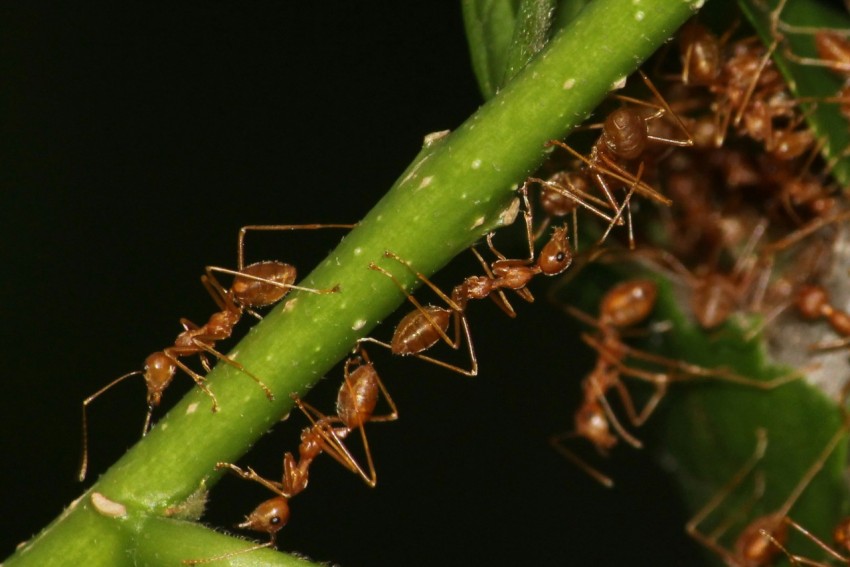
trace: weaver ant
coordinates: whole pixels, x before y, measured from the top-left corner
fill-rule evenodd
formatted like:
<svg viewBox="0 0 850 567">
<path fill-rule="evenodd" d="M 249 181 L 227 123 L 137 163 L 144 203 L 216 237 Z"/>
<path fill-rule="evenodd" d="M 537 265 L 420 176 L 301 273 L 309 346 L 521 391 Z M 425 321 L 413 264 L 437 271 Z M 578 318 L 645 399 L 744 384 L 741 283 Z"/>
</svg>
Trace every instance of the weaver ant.
<svg viewBox="0 0 850 567">
<path fill-rule="evenodd" d="M 464 307 L 455 297 L 450 298 L 424 275 L 414 270 L 407 262 L 391 251 L 385 251 L 384 257 L 393 259 L 404 266 L 421 281 L 435 292 L 446 304 L 448 308 L 431 305 L 424 306 L 409 293 L 395 275 L 371 261 L 369 268 L 382 274 L 393 281 L 415 308 L 399 322 L 389 343 L 370 337 L 359 338 L 358 344 L 373 343 L 388 349 L 395 355 L 404 356 L 413 356 L 466 376 L 477 376 L 478 364 Z M 456 351 L 465 338 L 472 367 L 468 370 L 422 353 L 442 341 Z M 453 321 L 454 339 L 447 334 L 449 326 Z M 461 328 L 463 332 L 463 340 L 461 336 Z"/>
<path fill-rule="evenodd" d="M 184 330 L 177 337 L 173 345 L 147 356 L 143 370 L 130 372 L 119 377 L 82 401 L 82 457 L 78 479 L 83 482 L 87 473 L 88 457 L 87 406 L 115 385 L 132 376 L 143 375 L 146 384 L 148 409 L 143 428 L 143 437 L 149 429 L 153 411 L 160 403 L 163 392 L 170 384 L 178 368 L 190 376 L 199 388 L 212 399 L 212 412 L 219 411 L 216 395 L 207 387 L 205 378 L 182 362 L 180 358 L 198 354 L 205 372 L 211 371 L 208 354 L 239 370 L 256 382 L 271 401 L 275 396 L 264 383 L 242 365 L 215 349 L 215 344 L 230 337 L 245 310 L 259 317 L 252 309 L 269 306 L 279 301 L 292 289 L 321 294 L 334 293 L 339 289 L 319 290 L 292 285 L 297 275 L 295 268 L 288 264 L 276 261 L 264 261 L 244 266 L 244 238 L 249 230 L 283 230 L 333 228 L 350 228 L 355 225 L 331 224 L 312 224 L 308 225 L 256 225 L 242 227 L 239 232 L 237 253 L 238 271 L 208 265 L 201 281 L 219 308 L 204 325 L 199 326 L 184 317 L 179 320 Z M 230 288 L 224 288 L 214 275 L 215 271 L 235 276 Z"/>
<path fill-rule="evenodd" d="M 565 440 L 577 437 L 586 438 L 603 457 L 621 439 L 636 448 L 642 448 L 642 443 L 624 428 L 607 399 L 608 391 L 615 390 L 625 410 L 630 423 L 636 427 L 643 425 L 655 411 L 671 383 L 701 379 L 714 379 L 750 387 L 769 390 L 799 378 L 796 374 L 763 381 L 739 375 L 722 368 L 707 368 L 654 354 L 630 347 L 622 341 L 623 331 L 645 320 L 654 308 L 657 295 L 657 286 L 652 280 L 631 280 L 619 284 L 606 293 L 600 304 L 600 316 L 596 319 L 570 305 L 564 306 L 568 313 L 581 321 L 597 328 L 598 336 L 583 334 L 582 340 L 597 351 L 598 357 L 595 366 L 582 382 L 584 398 L 582 404 L 575 414 L 575 429 L 552 437 L 549 442 L 562 454 L 608 488 L 614 484 L 612 480 L 585 462 L 563 444 Z M 656 390 L 639 411 L 623 381 L 624 376 L 651 383 Z M 625 365 L 628 358 L 667 368 L 665 373 Z"/>
<path fill-rule="evenodd" d="M 184 564 L 207 563 L 275 545 L 276 533 L 287 523 L 289 516 L 289 500 L 307 488 L 309 481 L 309 469 L 315 459 L 322 453 L 328 454 L 347 469 L 359 476 L 372 488 L 376 485 L 377 477 L 364 427 L 367 422 L 384 422 L 397 420 L 398 414 L 396 406 L 365 351 L 360 349 L 359 354 L 346 360 L 344 371 L 344 381 L 338 393 L 336 405 L 337 416 L 326 416 L 292 393 L 293 400 L 311 422 L 302 432 L 298 452 L 298 459 L 290 452 L 285 452 L 283 460 L 283 474 L 281 482 L 266 479 L 250 468 L 245 470 L 231 463 L 218 462 L 216 469 L 229 469 L 244 479 L 259 483 L 277 495 L 256 507 L 238 527 L 268 533 L 270 541 L 242 550 L 211 558 L 184 561 Z M 359 429 L 367 461 L 368 475 L 343 442 L 354 429 Z M 390 413 L 383 415 L 374 415 L 379 395 L 383 395 L 390 409 Z"/>
</svg>

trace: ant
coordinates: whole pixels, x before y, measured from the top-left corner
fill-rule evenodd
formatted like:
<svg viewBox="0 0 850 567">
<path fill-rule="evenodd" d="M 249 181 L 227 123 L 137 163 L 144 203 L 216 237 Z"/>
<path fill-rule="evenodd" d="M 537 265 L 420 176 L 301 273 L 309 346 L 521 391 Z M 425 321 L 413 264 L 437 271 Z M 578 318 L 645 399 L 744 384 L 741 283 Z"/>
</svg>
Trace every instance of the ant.
<svg viewBox="0 0 850 567">
<path fill-rule="evenodd" d="M 537 228 L 534 234 L 535 241 L 543 235 L 553 219 L 565 217 L 570 214 L 573 226 L 573 242 L 578 250 L 578 231 L 577 212 L 580 205 L 611 224 L 617 222 L 602 210 L 610 208 L 608 202 L 600 199 L 589 193 L 591 181 L 583 172 L 570 172 L 561 170 L 544 179 L 530 176 L 525 183 L 535 183 L 539 185 L 539 202 L 546 216 Z"/>
<path fill-rule="evenodd" d="M 398 417 L 397 408 L 365 351 L 361 348 L 358 355 L 347 359 L 344 370 L 344 381 L 339 390 L 336 404 L 337 416 L 326 416 L 302 400 L 294 393 L 290 396 L 311 422 L 302 432 L 297 461 L 292 452 L 285 452 L 283 460 L 283 476 L 281 482 L 266 479 L 250 468 L 245 470 L 231 463 L 218 462 L 216 469 L 229 469 L 244 479 L 259 483 L 277 495 L 256 507 L 238 527 L 266 533 L 271 537 L 268 542 L 242 550 L 211 558 L 184 561 L 184 564 L 207 563 L 275 545 L 277 533 L 289 520 L 289 500 L 306 489 L 309 481 L 309 469 L 315 459 L 322 453 L 328 454 L 347 469 L 359 476 L 372 488 L 376 485 L 377 477 L 364 427 L 365 423 L 395 421 Z M 354 429 L 359 429 L 367 459 L 368 475 L 343 442 Z M 383 415 L 374 415 L 379 395 L 383 395 L 390 408 L 390 413 Z"/>
<path fill-rule="evenodd" d="M 338 285 L 330 289 L 316 289 L 293 285 L 297 277 L 297 269 L 290 264 L 273 260 L 261 261 L 245 265 L 244 241 L 248 231 L 267 231 L 312 230 L 328 228 L 350 229 L 356 227 L 356 224 L 303 224 L 299 225 L 250 225 L 241 227 L 238 235 L 237 250 L 237 270 L 232 270 L 214 266 L 206 266 L 207 278 L 215 279 L 213 272 L 223 273 L 234 276 L 230 289 L 234 302 L 257 319 L 261 318 L 253 309 L 271 306 L 279 302 L 292 290 L 321 294 L 331 294 L 339 291 Z"/>
<path fill-rule="evenodd" d="M 117 384 L 132 376 L 143 375 L 147 390 L 147 411 L 142 434 L 147 435 L 154 409 L 159 406 L 163 392 L 170 385 L 178 368 L 186 373 L 212 401 L 212 412 L 219 411 L 216 395 L 207 387 L 205 378 L 182 362 L 180 358 L 198 354 L 205 372 L 211 371 L 208 354 L 239 370 L 256 382 L 270 400 L 274 399 L 273 393 L 261 380 L 239 363 L 215 349 L 215 344 L 230 337 L 245 310 L 260 318 L 252 309 L 269 306 L 279 301 L 292 289 L 321 294 L 337 293 L 338 286 L 328 290 L 320 290 L 295 286 L 296 270 L 291 265 L 275 261 L 264 261 L 244 266 L 244 238 L 249 230 L 284 230 L 330 228 L 350 228 L 356 225 L 328 224 L 311 224 L 307 225 L 251 225 L 240 228 L 237 247 L 238 271 L 208 265 L 200 280 L 219 308 L 204 325 L 199 326 L 184 317 L 179 320 L 184 330 L 177 336 L 173 345 L 148 356 L 143 369 L 124 374 L 82 401 L 82 457 L 78 477 L 81 482 L 85 479 L 88 463 L 87 407 L 93 401 Z M 224 288 L 214 275 L 214 271 L 235 275 L 230 289 Z"/>
<path fill-rule="evenodd" d="M 850 343 L 850 314 L 837 308 L 831 302 L 827 291 L 822 285 L 804 284 L 798 289 L 795 301 L 795 305 L 799 314 L 805 319 L 814 321 L 822 318 L 826 320 L 836 333 L 844 337 L 838 340 L 814 345 L 817 349 L 839 348 Z"/>
<path fill-rule="evenodd" d="M 391 251 L 384 251 L 384 257 L 393 259 L 404 266 L 421 281 L 435 292 L 448 308 L 431 305 L 424 306 L 409 293 L 395 275 L 371 261 L 368 268 L 390 278 L 416 308 L 401 319 L 398 324 L 389 343 L 370 337 L 359 338 L 358 344 L 373 343 L 388 349 L 395 355 L 404 356 L 413 356 L 466 376 L 475 377 L 478 372 L 478 364 L 464 307 L 456 297 L 450 298 L 423 274 L 415 271 L 409 263 Z M 462 341 L 461 330 L 468 348 L 471 366 L 468 370 L 422 353 L 435 345 L 441 340 L 455 350 L 459 349 Z M 450 338 L 448 334 L 449 325 L 453 322 L 454 338 Z"/>
<path fill-rule="evenodd" d="M 556 140 L 552 140 L 546 144 L 560 146 L 585 164 L 589 177 L 605 196 L 613 210 L 618 210 L 620 206 L 614 197 L 609 183 L 606 179 L 620 181 L 633 186 L 636 193 L 668 206 L 671 202 L 628 170 L 626 164 L 636 161 L 646 154 L 651 144 L 679 147 L 692 147 L 694 143 L 690 134 L 680 118 L 670 107 L 646 75 L 641 71 L 639 72 L 645 84 L 661 104 L 657 105 L 629 97 L 618 95 L 617 99 L 654 110 L 650 115 L 634 107 L 624 106 L 611 112 L 602 124 L 589 127 L 603 130 L 587 157 L 582 155 L 563 142 Z M 671 115 L 686 139 L 679 139 L 655 135 L 650 132 L 651 123 L 667 114 Z"/>
<path fill-rule="evenodd" d="M 626 411 L 630 423 L 637 428 L 643 425 L 655 411 L 671 383 L 702 378 L 720 380 L 740 385 L 768 390 L 797 379 L 796 374 L 763 381 L 739 375 L 722 368 L 711 369 L 642 351 L 628 346 L 622 340 L 623 332 L 648 318 L 655 306 L 657 295 L 657 286 L 654 281 L 638 279 L 620 283 L 605 294 L 600 304 L 600 314 L 597 319 L 569 305 L 564 306 L 568 313 L 581 321 L 597 328 L 598 336 L 582 334 L 582 340 L 597 351 L 599 355 L 595 366 L 582 382 L 584 397 L 582 404 L 575 414 L 575 429 L 552 437 L 550 441 L 554 448 L 607 488 L 613 486 L 612 480 L 585 462 L 563 444 L 565 440 L 577 437 L 586 438 L 603 457 L 621 439 L 638 450 L 643 444 L 624 428 L 606 397 L 610 390 L 615 390 Z M 620 377 L 627 376 L 651 383 L 656 390 L 640 411 L 636 408 L 631 395 Z M 629 358 L 668 368 L 667 372 L 658 372 L 627 366 L 624 361 Z"/>
<path fill-rule="evenodd" d="M 793 527 L 805 535 L 812 535 L 788 518 L 788 513 L 824 465 L 840 442 L 845 439 L 850 425 L 844 404 L 850 391 L 850 380 L 843 386 L 841 397 L 842 424 L 835 432 L 792 490 L 784 502 L 774 511 L 754 519 L 741 530 L 733 550 L 721 546 L 717 541 L 725 529 L 717 530 L 708 537 L 697 528 L 732 492 L 750 473 L 765 454 L 767 443 L 766 433 L 762 430 L 757 431 L 758 442 L 755 452 L 745 464 L 686 525 L 686 531 L 697 541 L 723 558 L 727 565 L 734 567 L 762 567 L 772 564 L 780 551 L 786 553 L 794 564 L 801 564 L 798 559 L 788 553 L 784 546 L 788 536 L 788 526 Z M 807 561 L 806 565 L 821 565 Z M 811 536 L 816 543 L 822 542 Z M 838 532 L 844 524 L 839 524 Z"/>
<path fill-rule="evenodd" d="M 534 243 L 531 231 L 532 223 L 531 212 L 525 212 L 526 234 L 529 247 L 529 257 L 525 259 L 509 259 L 493 246 L 493 232 L 487 235 L 488 247 L 498 259 L 488 264 L 473 246 L 472 250 L 481 264 L 485 272 L 485 276 L 472 276 L 465 278 L 463 282 L 454 288 L 451 296 L 464 309 L 469 299 L 481 299 L 490 296 L 508 316 L 514 318 L 517 314 L 501 290 L 512 290 L 527 302 L 533 302 L 534 298 L 527 286 L 536 275 L 556 276 L 562 273 L 572 264 L 573 254 L 568 241 L 566 225 L 554 229 L 549 240 L 542 248 L 539 256 L 535 258 Z M 527 196 L 523 190 L 523 197 L 528 205 Z"/>
</svg>

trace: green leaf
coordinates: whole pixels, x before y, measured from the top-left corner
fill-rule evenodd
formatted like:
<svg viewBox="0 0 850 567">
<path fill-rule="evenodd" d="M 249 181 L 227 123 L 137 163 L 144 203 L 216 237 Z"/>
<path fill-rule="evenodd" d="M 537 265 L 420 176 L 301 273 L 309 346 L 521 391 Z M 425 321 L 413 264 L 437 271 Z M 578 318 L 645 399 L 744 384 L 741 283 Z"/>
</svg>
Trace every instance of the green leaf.
<svg viewBox="0 0 850 567">
<path fill-rule="evenodd" d="M 492 98 L 498 90 L 505 70 L 509 47 L 513 37 L 516 24 L 516 12 L 520 0 L 464 0 L 462 3 L 463 13 L 473 70 L 478 81 L 480 89 L 485 100 Z"/>
<path fill-rule="evenodd" d="M 727 528 L 718 541 L 729 550 L 746 523 L 763 514 L 777 511 L 838 429 L 842 419 L 835 401 L 802 379 L 767 390 L 711 378 L 695 378 L 671 384 L 659 410 L 648 422 L 648 434 L 637 432 L 657 454 L 661 463 L 677 480 L 693 515 L 718 493 L 753 455 L 759 429 L 767 433 L 767 451 L 754 470 L 698 527 L 705 535 L 727 522 Z M 647 351 L 706 368 L 724 367 L 746 377 L 765 381 L 789 375 L 793 370 L 770 362 L 761 337 L 750 338 L 738 323 L 746 318 L 736 318 L 712 333 L 706 333 L 695 322 L 682 302 L 690 293 L 683 283 L 671 282 L 630 262 L 616 268 L 594 265 L 587 268 L 580 279 L 557 291 L 559 301 L 574 301 L 575 296 L 583 297 L 582 308 L 594 316 L 603 293 L 621 279 L 639 276 L 659 283 L 658 302 L 650 320 L 670 327 L 639 342 Z M 816 534 L 827 535 L 847 508 L 847 488 L 842 476 L 847 455 L 847 437 L 843 438 L 829 459 L 792 508 L 789 516 Z M 811 543 L 798 536 L 791 540 L 793 552 L 816 558 L 823 556 Z M 640 400 L 650 391 L 640 380 L 625 378 L 626 387 Z M 756 474 L 763 474 L 765 484 L 763 496 L 754 500 Z M 650 365 L 654 371 L 667 372 L 666 368 Z M 641 363 L 629 359 L 626 364 L 639 367 Z M 707 550 L 706 554 L 721 563 L 718 557 Z"/>
<path fill-rule="evenodd" d="M 789 60 L 788 52 L 795 56 L 817 58 L 813 33 L 779 30 L 785 39 L 773 53 L 774 60 L 788 82 L 789 87 L 796 96 L 821 100 L 837 96 L 846 77 L 819 66 L 805 65 Z M 809 125 L 819 138 L 827 141 L 822 150 L 827 160 L 838 160 L 831 172 L 844 187 L 850 185 L 850 158 L 841 155 L 850 145 L 850 124 L 841 114 L 838 103 L 832 102 L 820 102 L 813 105 L 813 110 L 807 117 Z M 779 15 L 781 21 L 794 26 L 813 28 L 836 28 L 850 30 L 850 16 L 845 12 L 839 12 L 815 0 L 790 0 Z M 770 27 L 770 13 L 752 0 L 739 0 L 742 9 L 766 45 L 770 46 L 774 41 Z M 773 8 L 778 3 L 774 1 L 770 4 Z"/>
<path fill-rule="evenodd" d="M 588 0 L 464 0 L 463 9 L 467 35 L 474 72 L 485 100 L 489 100 L 515 76 L 545 45 L 555 32 L 561 29 L 574 19 L 585 5 Z"/>
</svg>

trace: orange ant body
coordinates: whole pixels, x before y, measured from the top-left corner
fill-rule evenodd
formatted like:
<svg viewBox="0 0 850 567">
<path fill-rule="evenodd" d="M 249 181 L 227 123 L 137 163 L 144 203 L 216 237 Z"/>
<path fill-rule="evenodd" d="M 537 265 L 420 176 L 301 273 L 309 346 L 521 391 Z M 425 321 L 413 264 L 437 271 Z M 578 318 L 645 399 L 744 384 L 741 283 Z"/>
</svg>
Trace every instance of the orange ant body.
<svg viewBox="0 0 850 567">
<path fill-rule="evenodd" d="M 533 248 L 533 241 L 529 241 L 531 247 L 529 259 L 509 259 L 499 252 L 492 244 L 492 233 L 487 236 L 488 244 L 498 259 L 488 265 L 473 247 L 473 250 L 484 268 L 486 275 L 468 277 L 452 291 L 452 299 L 463 308 L 470 299 L 482 299 L 492 296 L 503 312 L 514 318 L 517 314 L 501 290 L 514 290 L 522 299 L 533 303 L 534 298 L 527 286 L 536 275 L 552 276 L 561 274 L 572 264 L 573 256 L 567 237 L 567 226 L 554 229 L 551 238 L 544 246 L 536 260 Z M 500 295 L 493 296 L 494 291 Z"/>
<path fill-rule="evenodd" d="M 799 314 L 807 320 L 817 320 L 822 318 L 826 320 L 836 333 L 843 337 L 841 340 L 815 346 L 821 348 L 833 348 L 847 345 L 850 341 L 850 314 L 835 307 L 831 304 L 828 293 L 824 287 L 820 285 L 805 284 L 799 288 L 795 301 L 795 305 Z"/>
<path fill-rule="evenodd" d="M 620 284 L 605 294 L 600 305 L 600 314 L 598 320 L 594 320 L 584 313 L 568 305 L 567 310 L 581 320 L 596 326 L 599 330 L 600 337 L 592 342 L 601 349 L 595 366 L 582 382 L 584 396 L 582 405 L 575 413 L 575 430 L 551 437 L 550 441 L 554 448 L 584 470 L 600 483 L 608 487 L 613 486 L 613 481 L 583 461 L 563 444 L 564 440 L 576 437 L 586 438 L 604 456 L 621 438 L 636 448 L 642 447 L 641 442 L 628 433 L 620 423 L 606 397 L 607 392 L 615 388 L 624 405 L 631 421 L 636 425 L 642 424 L 652 412 L 660 397 L 651 400 L 639 414 L 635 408 L 631 396 L 619 377 L 624 368 L 612 362 L 612 358 L 624 359 L 627 354 L 627 349 L 620 339 L 620 331 L 646 320 L 654 307 L 657 295 L 657 286 L 649 280 L 632 280 Z M 611 431 L 611 426 L 617 432 L 615 436 Z"/>
<path fill-rule="evenodd" d="M 577 437 L 586 438 L 603 456 L 622 439 L 635 448 L 641 448 L 643 444 L 622 426 L 606 396 L 611 389 L 616 391 L 631 425 L 639 427 L 647 421 L 665 395 L 671 383 L 702 378 L 720 380 L 735 384 L 768 390 L 799 378 L 796 374 L 788 375 L 765 381 L 744 377 L 721 368 L 711 369 L 642 351 L 626 345 L 622 340 L 623 331 L 645 320 L 654 308 L 657 295 L 657 285 L 649 280 L 632 280 L 620 283 L 606 293 L 600 305 L 600 314 L 597 320 L 568 304 L 564 307 L 572 316 L 599 329 L 596 337 L 584 333 L 581 338 L 599 353 L 596 364 L 582 382 L 584 396 L 582 404 L 575 414 L 575 429 L 552 437 L 550 441 L 553 447 L 603 485 L 610 487 L 613 481 L 585 462 L 564 445 L 565 440 Z M 656 390 L 640 411 L 636 409 L 632 397 L 622 380 L 623 375 L 651 383 Z M 627 357 L 668 368 L 666 372 L 656 372 L 628 366 L 624 363 Z"/>
<path fill-rule="evenodd" d="M 236 271 L 208 265 L 201 280 L 220 310 L 212 315 L 204 325 L 199 326 L 184 318 L 179 321 L 184 330 L 177 336 L 173 345 L 147 356 L 143 370 L 130 372 L 119 377 L 85 399 L 82 404 L 82 458 L 78 477 L 81 482 L 87 474 L 88 455 L 87 406 L 102 394 L 129 377 L 143 375 L 146 384 L 148 409 L 143 428 L 143 435 L 147 434 L 154 409 L 159 406 L 163 392 L 170 385 L 178 368 L 190 376 L 199 388 L 212 399 L 212 412 L 218 411 L 218 403 L 215 394 L 207 387 L 205 378 L 182 362 L 180 358 L 198 354 L 203 367 L 208 373 L 211 369 L 207 354 L 239 370 L 256 382 L 271 401 L 275 397 L 266 385 L 242 365 L 215 349 L 215 344 L 231 336 L 244 311 L 257 315 L 252 309 L 269 306 L 279 301 L 292 289 L 321 294 L 336 293 L 339 289 L 319 290 L 295 286 L 296 270 L 292 265 L 276 261 L 264 261 L 244 266 L 244 238 L 249 230 L 283 230 L 333 228 L 350 228 L 355 225 L 329 224 L 331 225 L 311 224 L 307 225 L 258 225 L 242 227 L 239 232 L 237 249 L 238 267 Z M 235 277 L 230 288 L 226 290 L 214 276 L 214 272 L 231 274 Z"/>
<path fill-rule="evenodd" d="M 447 296 L 424 275 L 416 271 L 404 260 L 392 252 L 386 250 L 384 257 L 394 259 L 405 267 L 430 288 L 446 303 L 447 308 L 430 305 L 424 306 L 409 293 L 395 275 L 374 263 L 370 263 L 369 268 L 391 279 L 413 305 L 415 309 L 404 316 L 397 326 L 389 343 L 370 337 L 360 338 L 359 344 L 368 342 L 387 348 L 394 354 L 400 356 L 413 356 L 466 376 L 477 376 L 478 365 L 470 332 L 463 305 L 454 299 Z M 457 351 L 463 339 L 467 344 L 471 365 L 468 370 L 422 353 L 442 341 Z M 450 338 L 448 334 L 449 327 L 453 321 L 454 337 Z"/>
<path fill-rule="evenodd" d="M 346 361 L 344 372 L 344 381 L 338 393 L 336 405 L 337 416 L 326 416 L 293 394 L 292 398 L 312 423 L 302 431 L 298 452 L 298 459 L 290 452 L 284 453 L 282 482 L 265 479 L 250 468 L 244 470 L 234 464 L 222 462 L 217 463 L 216 469 L 229 469 L 244 479 L 259 483 L 278 495 L 261 503 L 236 527 L 267 533 L 270 538 L 268 542 L 216 557 L 194 560 L 185 560 L 183 564 L 197 564 L 211 562 L 275 545 L 277 532 L 285 526 L 290 516 L 289 500 L 307 488 L 309 481 L 309 469 L 315 459 L 322 453 L 328 454 L 347 469 L 359 476 L 372 488 L 376 485 L 377 477 L 364 427 L 366 423 L 394 421 L 398 418 L 397 408 L 364 350 L 360 349 L 360 354 Z M 368 475 L 343 442 L 355 428 L 360 430 L 367 461 Z M 373 414 L 382 394 L 390 408 L 390 413 L 383 415 Z"/>
<path fill-rule="evenodd" d="M 639 176 L 628 171 L 628 164 L 638 161 L 644 156 L 652 144 L 679 147 L 693 147 L 693 139 L 679 117 L 670 107 L 644 73 L 640 72 L 643 81 L 661 104 L 655 105 L 629 97 L 618 96 L 621 100 L 656 110 L 649 114 L 634 107 L 626 106 L 617 109 L 610 113 L 599 127 L 603 131 L 592 147 L 589 156 L 583 156 L 564 143 L 557 140 L 550 141 L 548 145 L 558 145 L 583 162 L 587 169 L 587 174 L 593 182 L 604 194 L 612 209 L 617 210 L 621 207 L 614 197 L 608 180 L 615 180 L 628 185 L 634 185 L 634 192 L 668 206 L 671 201 L 643 182 L 639 180 Z M 651 121 L 659 119 L 666 114 L 672 116 L 678 127 L 685 134 L 686 140 L 654 135 L 650 130 Z"/>
</svg>

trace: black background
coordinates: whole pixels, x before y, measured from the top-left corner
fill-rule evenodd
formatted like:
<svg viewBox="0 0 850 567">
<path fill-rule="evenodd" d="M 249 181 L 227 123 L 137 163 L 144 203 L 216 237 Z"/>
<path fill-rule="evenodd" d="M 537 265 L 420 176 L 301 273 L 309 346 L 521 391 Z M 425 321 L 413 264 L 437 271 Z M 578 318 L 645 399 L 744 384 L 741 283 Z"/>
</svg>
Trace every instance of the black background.
<svg viewBox="0 0 850 567">
<path fill-rule="evenodd" d="M 204 321 L 214 306 L 197 281 L 204 265 L 234 266 L 237 228 L 248 223 L 350 222 L 362 217 L 415 155 L 425 133 L 457 127 L 481 101 L 469 65 L 459 6 L 453 2 L 355 3 L 181 3 L 166 9 L 135 2 L 48 6 L 14 1 L 0 6 L 0 147 L 3 313 L 2 466 L 2 557 L 53 519 L 83 488 L 74 479 L 80 456 L 80 400 L 174 340 L 180 317 Z M 377 356 L 379 368 L 401 411 L 400 422 L 369 429 L 380 480 L 374 491 L 328 460 L 316 462 L 309 490 L 294 501 L 292 521 L 279 536 L 279 548 L 346 565 L 531 563 L 545 565 L 692 565 L 696 550 L 682 535 L 686 516 L 668 479 L 650 463 L 650 454 L 621 447 L 604 467 L 616 477 L 618 488 L 604 490 L 548 448 L 547 436 L 570 427 L 588 357 L 572 352 L 576 329 L 539 294 L 535 306 L 519 305 L 520 317 L 512 322 L 485 301 L 469 314 L 481 362 L 481 375 L 471 381 L 418 361 Z M 144 387 L 139 379 L 116 388 L 91 407 L 92 480 L 138 438 L 144 413 Z M 336 235 L 302 234 L 259 239 L 251 255 L 286 260 L 307 271 L 333 246 Z M 269 495 L 260 488 L 227 476 L 212 492 L 208 522 L 227 528 Z M 242 461 L 271 476 L 280 474 L 282 451 L 296 449 L 298 428 L 282 424 Z M 337 371 L 316 391 L 314 403 L 328 408 L 341 373 Z M 463 262 L 439 280 L 446 288 L 469 271 Z M 192 383 L 181 376 L 166 394 L 166 406 Z M 386 338 L 389 325 L 375 331 Z"/>
</svg>

